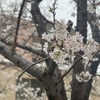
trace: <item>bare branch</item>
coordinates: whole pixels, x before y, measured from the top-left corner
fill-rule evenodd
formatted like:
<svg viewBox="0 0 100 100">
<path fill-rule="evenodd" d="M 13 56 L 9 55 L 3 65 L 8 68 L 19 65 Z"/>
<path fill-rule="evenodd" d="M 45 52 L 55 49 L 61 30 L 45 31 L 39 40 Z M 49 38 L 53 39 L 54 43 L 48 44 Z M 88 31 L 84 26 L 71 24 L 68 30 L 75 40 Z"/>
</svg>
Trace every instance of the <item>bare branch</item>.
<svg viewBox="0 0 100 100">
<path fill-rule="evenodd" d="M 56 22 L 55 18 L 56 12 L 55 13 L 56 7 L 57 0 L 54 0 L 52 13 L 53 13 L 53 17 L 54 27 L 55 29 L 55 20 Z"/>
<path fill-rule="evenodd" d="M 28 43 L 28 41 L 32 38 L 33 34 L 32 34 L 25 40 L 24 41 L 23 45 L 24 43 L 24 45 Z"/>
<path fill-rule="evenodd" d="M 67 74 L 68 76 L 68 74 L 75 66 L 81 59 L 82 61 L 82 57 L 80 57 L 77 59 L 76 60 L 69 70 L 61 76 L 61 77 L 56 84 L 56 87 Z"/>
<path fill-rule="evenodd" d="M 5 14 L 2 6 L 0 2 L 0 6 L 1 10 L 3 16 L 5 17 Z"/>
<path fill-rule="evenodd" d="M 22 14 L 22 13 L 25 3 L 26 0 L 23 0 L 20 10 L 18 17 L 17 25 L 15 35 L 14 41 L 13 50 L 16 48 L 17 39 L 18 35 L 19 28 L 20 26 L 20 22 Z"/>
<path fill-rule="evenodd" d="M 45 52 L 42 50 L 38 50 L 34 49 L 31 47 L 20 44 L 16 43 L 16 46 L 25 50 L 29 51 L 38 55 L 42 57 L 47 57 L 47 53 L 46 55 Z M 1 41 L 6 44 L 10 46 L 13 46 L 13 42 L 7 41 L 3 39 Z"/>
<path fill-rule="evenodd" d="M 42 62 L 48 59 L 50 57 L 47 57 L 42 59 L 38 61 L 37 61 L 30 66 L 26 67 L 24 67 L 26 68 L 22 70 L 25 70 L 19 75 L 18 79 L 28 70 L 30 69 L 37 64 Z"/>
<path fill-rule="evenodd" d="M 38 34 L 38 35 L 41 39 L 43 33 L 46 32 L 47 34 L 47 31 L 51 29 L 53 27 L 53 23 L 47 20 L 42 14 L 40 10 L 39 5 L 42 0 L 35 0 L 35 1 L 31 6 L 31 12 L 33 19 L 33 20 L 36 25 L 37 30 Z"/>
</svg>

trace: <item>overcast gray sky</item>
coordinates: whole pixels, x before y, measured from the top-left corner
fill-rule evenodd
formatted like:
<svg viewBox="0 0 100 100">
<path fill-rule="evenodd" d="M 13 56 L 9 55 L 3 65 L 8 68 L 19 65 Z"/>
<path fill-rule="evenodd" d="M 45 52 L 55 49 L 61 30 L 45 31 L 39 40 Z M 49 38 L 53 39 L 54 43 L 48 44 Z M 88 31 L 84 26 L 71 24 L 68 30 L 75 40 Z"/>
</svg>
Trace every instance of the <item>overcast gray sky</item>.
<svg viewBox="0 0 100 100">
<path fill-rule="evenodd" d="M 58 0 L 57 3 L 56 16 L 56 17 L 58 20 L 63 19 L 67 22 L 69 19 L 73 21 L 75 26 L 76 23 L 76 16 L 70 16 L 75 13 L 77 12 L 75 12 L 76 10 L 75 3 L 70 1 L 73 1 L 71 0 Z M 48 12 L 49 6 L 51 6 L 53 5 L 49 3 L 48 4 L 49 0 L 43 0 L 43 1 L 40 5 L 43 9 L 42 8 L 42 12 L 47 14 L 48 15 L 52 15 L 50 14 L 52 13 Z M 52 1 L 54 0 L 50 0 Z M 50 19 L 52 19 L 51 17 Z"/>
</svg>

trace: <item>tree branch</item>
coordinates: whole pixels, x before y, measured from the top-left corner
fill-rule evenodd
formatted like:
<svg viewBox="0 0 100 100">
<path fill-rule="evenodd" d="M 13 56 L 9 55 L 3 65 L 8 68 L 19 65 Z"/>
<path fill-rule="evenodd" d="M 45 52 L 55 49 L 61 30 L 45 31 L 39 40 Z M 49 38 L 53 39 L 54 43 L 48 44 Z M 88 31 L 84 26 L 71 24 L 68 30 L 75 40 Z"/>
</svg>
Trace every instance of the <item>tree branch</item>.
<svg viewBox="0 0 100 100">
<path fill-rule="evenodd" d="M 97 25 L 97 21 L 99 24 L 99 20 L 96 20 L 100 18 L 97 18 L 96 13 L 92 13 L 87 10 L 85 11 L 87 11 L 88 19 L 87 19 L 91 27 L 92 31 L 92 36 L 95 41 L 99 43 L 100 43 L 100 37 L 99 26 Z M 76 3 L 77 3 L 77 0 L 72 0 Z M 85 8 L 80 7 L 83 9 Z M 95 5 L 97 6 L 96 3 Z M 99 3 L 100 3 L 100 2 L 99 1 Z"/>
<path fill-rule="evenodd" d="M 42 50 L 38 50 L 34 49 L 31 47 L 27 46 L 17 43 L 16 42 L 16 46 L 25 50 L 29 51 L 38 55 L 42 57 L 47 57 L 47 53 L 46 55 L 45 52 Z M 10 46 L 13 46 L 13 42 L 7 41 L 3 39 L 1 39 L 2 42 Z"/>
<path fill-rule="evenodd" d="M 18 79 L 28 70 L 30 69 L 37 64 L 42 62 L 48 59 L 50 57 L 47 57 L 42 59 L 38 61 L 37 61 L 30 66 L 23 68 L 23 72 L 19 75 Z"/>
<path fill-rule="evenodd" d="M 16 65 L 22 69 L 26 67 L 32 66 L 34 64 L 25 59 L 20 55 L 15 52 L 10 50 L 5 44 L 0 41 L 0 54 L 2 55 Z M 43 68 L 39 68 L 35 66 L 34 65 L 31 69 L 27 70 L 27 74 L 28 73 L 33 76 L 37 78 L 37 79 L 41 79 L 44 69 Z"/>
<path fill-rule="evenodd" d="M 42 35 L 44 32 L 48 34 L 48 31 L 53 27 L 53 23 L 47 20 L 42 14 L 40 10 L 39 5 L 42 0 L 35 0 L 35 4 L 34 2 L 31 6 L 31 12 L 33 19 L 33 20 L 36 25 L 38 36 L 40 37 L 40 41 L 43 48 L 44 40 L 41 40 Z M 54 62 L 50 59 L 48 60 L 46 60 L 46 64 L 48 68 L 49 74 L 52 75 L 53 75 L 54 71 L 57 66 L 55 63 L 56 62 Z"/>
<path fill-rule="evenodd" d="M 42 15 L 40 10 L 39 5 L 42 0 L 35 0 L 35 4 L 34 2 L 31 6 L 31 12 L 33 19 L 34 23 L 36 24 L 38 35 L 41 39 L 42 35 L 44 32 L 47 33 L 47 31 L 51 29 L 53 27 L 53 23 L 49 21 Z"/>
<path fill-rule="evenodd" d="M 61 76 L 63 77 L 60 78 L 56 84 L 56 87 L 67 74 L 68 76 L 68 74 L 75 66 L 81 59 L 82 61 L 82 57 L 79 57 L 74 63 L 68 71 Z"/>
<path fill-rule="evenodd" d="M 4 17 L 5 17 L 5 14 L 2 6 L 0 2 L 0 4 L 1 12 Z"/>
<path fill-rule="evenodd" d="M 17 41 L 18 33 L 20 25 L 20 21 L 21 19 L 22 13 L 26 0 L 23 0 L 20 10 L 18 17 L 17 25 L 15 35 L 14 41 L 13 50 L 15 50 Z"/>
</svg>

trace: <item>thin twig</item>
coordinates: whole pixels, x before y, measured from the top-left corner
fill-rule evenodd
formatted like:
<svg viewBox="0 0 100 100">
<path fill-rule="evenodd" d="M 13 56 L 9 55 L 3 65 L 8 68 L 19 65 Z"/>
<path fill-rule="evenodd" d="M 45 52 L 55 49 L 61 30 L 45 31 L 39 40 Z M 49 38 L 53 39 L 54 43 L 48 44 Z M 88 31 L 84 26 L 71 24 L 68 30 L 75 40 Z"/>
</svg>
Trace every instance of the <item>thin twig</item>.
<svg viewBox="0 0 100 100">
<path fill-rule="evenodd" d="M 71 67 L 67 72 L 63 74 L 56 84 L 56 87 L 67 74 L 68 76 L 68 74 L 75 66 L 81 59 L 82 61 L 82 57 L 79 57 L 74 63 Z"/>
<path fill-rule="evenodd" d="M 5 14 L 2 6 L 0 2 L 0 6 L 1 10 L 3 16 L 5 17 Z"/>
<path fill-rule="evenodd" d="M 29 41 L 32 37 L 33 39 L 33 34 L 32 34 L 25 40 L 24 41 L 23 45 L 26 45 Z"/>
<path fill-rule="evenodd" d="M 35 65 L 48 59 L 50 57 L 47 57 L 42 59 L 38 61 L 37 61 L 30 66 L 27 67 L 23 69 L 23 72 L 19 75 L 18 79 L 28 70 L 34 66 Z"/>
<path fill-rule="evenodd" d="M 20 22 L 23 10 L 25 3 L 26 0 L 23 0 L 22 4 L 21 5 L 20 11 L 18 17 L 16 30 L 15 35 L 14 41 L 13 50 L 15 50 L 17 41 L 18 33 L 20 25 Z"/>
<path fill-rule="evenodd" d="M 52 10 L 53 15 L 54 27 L 55 29 L 55 20 L 56 22 L 55 18 L 56 12 L 55 13 L 56 7 L 57 0 L 54 0 L 53 7 L 53 12 Z"/>
</svg>

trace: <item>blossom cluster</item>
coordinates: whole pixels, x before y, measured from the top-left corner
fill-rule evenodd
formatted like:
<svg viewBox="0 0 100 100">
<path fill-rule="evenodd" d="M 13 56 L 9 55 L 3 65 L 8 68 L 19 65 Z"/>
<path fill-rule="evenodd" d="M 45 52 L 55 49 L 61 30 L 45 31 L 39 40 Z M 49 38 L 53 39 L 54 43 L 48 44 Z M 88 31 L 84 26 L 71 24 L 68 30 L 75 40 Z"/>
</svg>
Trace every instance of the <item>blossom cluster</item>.
<svg viewBox="0 0 100 100">
<path fill-rule="evenodd" d="M 92 92 L 93 94 L 100 95 L 100 88 L 97 87 L 100 87 L 100 76 L 99 75 L 95 75 L 97 76 L 93 77 L 92 88 L 93 86 Z"/>
<path fill-rule="evenodd" d="M 82 81 L 86 82 L 91 79 L 92 76 L 88 71 L 84 72 L 86 71 L 82 71 L 81 73 L 76 75 L 76 79 L 80 82 L 84 82 Z"/>
<path fill-rule="evenodd" d="M 13 95 L 15 92 L 19 94 L 16 94 L 16 96 L 17 100 L 22 100 L 22 98 L 25 98 L 23 100 L 34 100 L 32 99 L 37 100 L 45 100 L 46 96 L 47 95 L 43 92 L 40 97 L 38 94 L 38 91 L 39 93 L 41 89 L 40 88 L 40 87 L 35 88 L 31 86 L 30 86 L 28 82 L 24 82 L 21 77 L 18 81 L 18 76 L 17 76 L 20 72 L 16 70 L 9 70 L 11 71 L 5 70 L 0 70 L 1 75 L 0 84 L 0 99 L 4 99 L 8 97 Z M 15 84 L 11 82 L 16 80 L 14 79 L 17 79 L 17 83 L 19 84 Z"/>
<path fill-rule="evenodd" d="M 89 40 L 88 40 L 86 44 L 83 44 L 83 36 L 78 32 L 77 32 L 73 34 L 71 34 L 66 30 L 67 26 L 64 21 L 59 21 L 61 22 L 56 21 L 55 23 L 55 27 L 51 29 L 51 30 L 48 34 L 44 33 L 42 36 L 42 39 L 44 39 L 48 42 L 45 42 L 44 49 L 45 52 L 50 55 L 51 58 L 57 63 L 62 63 L 62 64 L 68 61 L 66 61 L 66 58 L 70 58 L 68 57 L 73 56 L 71 57 L 75 56 L 75 53 L 80 51 L 84 52 L 84 55 L 80 55 L 83 57 L 84 64 L 87 64 L 89 60 L 91 60 L 94 56 L 94 55 L 98 49 L 99 45 L 99 44 L 96 43 L 93 39 Z"/>
</svg>

